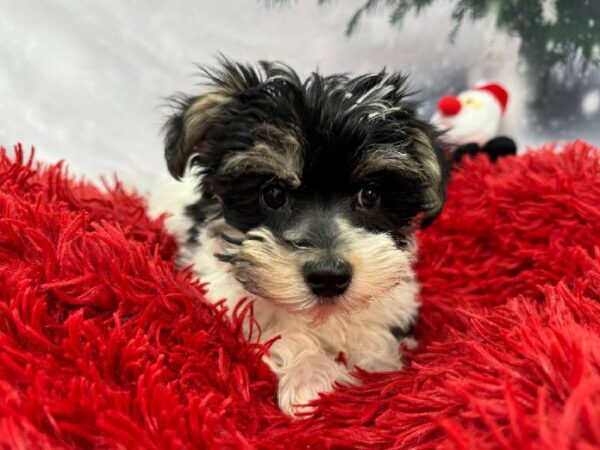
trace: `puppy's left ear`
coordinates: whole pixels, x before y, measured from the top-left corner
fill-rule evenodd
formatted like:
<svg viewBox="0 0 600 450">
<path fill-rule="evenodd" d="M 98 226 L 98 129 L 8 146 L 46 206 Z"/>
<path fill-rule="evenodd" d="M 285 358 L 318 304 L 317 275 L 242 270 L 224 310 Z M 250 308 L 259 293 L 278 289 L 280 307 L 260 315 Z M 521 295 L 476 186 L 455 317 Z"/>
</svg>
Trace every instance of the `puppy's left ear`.
<svg viewBox="0 0 600 450">
<path fill-rule="evenodd" d="M 422 217 L 421 226 L 426 227 L 432 223 L 441 212 L 446 199 L 447 185 L 449 174 L 449 165 L 447 159 L 443 153 L 442 144 L 439 139 L 440 133 L 436 130 L 428 123 L 420 120 L 412 120 L 407 129 L 412 139 L 412 143 L 414 154 L 421 168 L 421 176 L 422 180 L 421 193 L 421 207 Z"/>
</svg>

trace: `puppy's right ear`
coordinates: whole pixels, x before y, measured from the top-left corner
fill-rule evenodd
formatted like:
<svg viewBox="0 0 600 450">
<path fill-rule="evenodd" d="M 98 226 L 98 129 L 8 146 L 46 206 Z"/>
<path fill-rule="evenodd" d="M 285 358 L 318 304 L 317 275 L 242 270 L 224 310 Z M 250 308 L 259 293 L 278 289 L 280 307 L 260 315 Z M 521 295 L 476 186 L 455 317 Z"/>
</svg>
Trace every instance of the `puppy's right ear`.
<svg viewBox="0 0 600 450">
<path fill-rule="evenodd" d="M 192 155 L 200 152 L 209 145 L 207 133 L 211 125 L 219 115 L 223 107 L 231 98 L 227 92 L 214 91 L 200 96 L 179 98 L 174 101 L 179 112 L 170 117 L 164 127 L 165 131 L 165 157 L 169 171 L 174 178 L 179 179 L 183 176 L 189 160 Z"/>
</svg>

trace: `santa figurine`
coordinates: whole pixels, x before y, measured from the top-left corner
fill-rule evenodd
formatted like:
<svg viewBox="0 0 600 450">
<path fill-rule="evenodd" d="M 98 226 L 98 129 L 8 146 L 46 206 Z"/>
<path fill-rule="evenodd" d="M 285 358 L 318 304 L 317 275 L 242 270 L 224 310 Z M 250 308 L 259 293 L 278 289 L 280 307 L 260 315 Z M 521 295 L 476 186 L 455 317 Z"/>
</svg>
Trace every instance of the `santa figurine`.
<svg viewBox="0 0 600 450">
<path fill-rule="evenodd" d="M 463 92 L 456 96 L 444 96 L 439 100 L 436 113 L 432 116 L 432 122 L 446 132 L 442 138 L 450 145 L 451 158 L 457 163 L 466 155 L 474 155 L 480 153 L 486 153 L 492 161 L 504 156 L 516 154 L 516 143 L 511 139 L 504 136 L 498 136 L 501 123 L 509 98 L 507 90 L 499 84 L 491 82 Z"/>
</svg>

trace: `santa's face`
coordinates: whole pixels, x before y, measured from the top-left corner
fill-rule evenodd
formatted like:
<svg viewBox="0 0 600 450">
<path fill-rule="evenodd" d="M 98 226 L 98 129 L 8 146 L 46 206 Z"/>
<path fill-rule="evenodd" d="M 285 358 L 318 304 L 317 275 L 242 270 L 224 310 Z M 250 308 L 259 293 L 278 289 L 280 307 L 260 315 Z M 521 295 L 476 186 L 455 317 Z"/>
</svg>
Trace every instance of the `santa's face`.
<svg viewBox="0 0 600 450">
<path fill-rule="evenodd" d="M 443 130 L 448 130 L 443 139 L 451 144 L 458 145 L 473 143 L 483 145 L 498 134 L 502 112 L 501 106 L 491 93 L 483 90 L 468 90 L 455 97 L 443 97 L 438 104 L 438 109 L 431 121 Z"/>
</svg>

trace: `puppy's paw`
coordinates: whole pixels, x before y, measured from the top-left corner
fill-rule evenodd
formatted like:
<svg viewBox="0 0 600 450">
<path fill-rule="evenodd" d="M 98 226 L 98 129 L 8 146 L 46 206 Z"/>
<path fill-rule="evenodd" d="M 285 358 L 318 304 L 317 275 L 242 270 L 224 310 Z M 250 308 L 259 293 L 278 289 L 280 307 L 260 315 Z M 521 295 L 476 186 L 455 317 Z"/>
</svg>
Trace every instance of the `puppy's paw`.
<svg viewBox="0 0 600 450">
<path fill-rule="evenodd" d="M 403 350 L 408 349 L 410 344 L 408 343 L 409 337 L 402 337 L 399 339 L 393 331 L 373 334 L 369 340 L 365 340 L 361 342 L 359 347 L 350 349 L 347 355 L 349 363 L 369 372 L 383 372 L 396 371 L 402 369 L 403 365 L 402 356 Z"/>
<path fill-rule="evenodd" d="M 403 368 L 403 363 L 398 349 L 395 353 L 390 352 L 379 356 L 372 355 L 364 356 L 359 360 L 355 364 L 362 369 L 371 372 L 387 372 L 399 370 Z"/>
<path fill-rule="evenodd" d="M 288 415 L 298 418 L 307 418 L 315 407 L 309 404 L 319 398 L 319 394 L 330 392 L 334 389 L 335 383 L 346 384 L 353 384 L 357 382 L 348 372 L 344 366 L 324 355 L 304 358 L 299 365 L 285 372 L 279 381 L 278 402 L 281 410 Z"/>
</svg>

